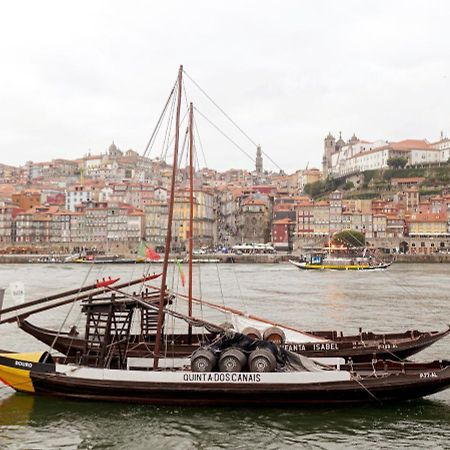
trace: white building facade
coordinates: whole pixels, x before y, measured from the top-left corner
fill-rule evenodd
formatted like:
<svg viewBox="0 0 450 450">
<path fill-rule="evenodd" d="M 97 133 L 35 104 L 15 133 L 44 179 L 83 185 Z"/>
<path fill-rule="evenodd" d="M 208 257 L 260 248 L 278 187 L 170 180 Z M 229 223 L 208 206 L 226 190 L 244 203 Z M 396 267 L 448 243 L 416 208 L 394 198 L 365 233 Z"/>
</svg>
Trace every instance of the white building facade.
<svg viewBox="0 0 450 450">
<path fill-rule="evenodd" d="M 354 136 L 345 144 L 341 138 L 334 144 L 334 138 L 330 135 L 325 139 L 324 160 L 324 167 L 326 170 L 326 175 L 330 175 L 337 178 L 354 174 L 370 170 L 376 170 L 388 167 L 389 158 L 403 157 L 407 159 L 407 165 L 411 166 L 435 164 L 448 162 L 450 155 L 450 140 L 446 138 L 432 144 L 425 140 L 420 140 L 410 139 L 397 142 L 389 142 L 381 140 L 370 142 L 361 140 Z"/>
</svg>

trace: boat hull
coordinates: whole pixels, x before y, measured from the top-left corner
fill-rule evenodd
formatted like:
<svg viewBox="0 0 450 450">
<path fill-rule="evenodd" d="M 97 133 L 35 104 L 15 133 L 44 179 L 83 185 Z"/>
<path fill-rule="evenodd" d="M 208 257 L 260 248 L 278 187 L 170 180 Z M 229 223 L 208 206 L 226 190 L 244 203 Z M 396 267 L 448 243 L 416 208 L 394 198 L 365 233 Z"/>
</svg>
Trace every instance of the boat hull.
<svg viewBox="0 0 450 450">
<path fill-rule="evenodd" d="M 381 263 L 376 265 L 362 264 L 352 264 L 348 265 L 344 264 L 340 265 L 334 264 L 323 264 L 301 263 L 290 260 L 289 262 L 298 268 L 302 270 L 318 270 L 349 271 L 375 271 L 384 270 L 388 268 L 392 263 Z"/>
<path fill-rule="evenodd" d="M 370 361 L 375 358 L 380 359 L 405 359 L 423 350 L 437 341 L 450 334 L 450 327 L 443 331 L 422 332 L 415 330 L 402 333 L 378 334 L 364 332 L 359 335 L 346 336 L 336 331 L 308 331 L 307 333 L 324 339 L 324 342 L 298 343 L 286 343 L 283 347 L 287 350 L 310 357 L 329 357 L 350 358 L 355 362 Z M 23 319 L 19 324 L 22 329 L 42 342 L 69 357 L 75 357 L 83 354 L 85 347 L 85 340 L 81 337 L 53 331 L 38 327 Z M 176 356 L 184 356 L 189 355 L 200 345 L 195 341 L 196 337 L 192 336 L 193 342 L 189 345 L 187 335 L 176 335 L 172 337 L 174 341 L 167 349 L 167 353 Z M 129 357 L 144 357 L 149 355 L 149 351 L 153 348 L 154 342 L 150 341 L 138 343 L 137 336 L 131 336 L 132 345 L 129 346 Z"/>
<path fill-rule="evenodd" d="M 17 391 L 28 393 L 34 393 L 35 391 L 33 382 L 31 378 L 31 373 L 36 372 L 37 373 L 41 371 L 51 372 L 55 372 L 55 366 L 51 357 L 47 352 L 38 352 L 23 354 L 18 354 L 10 352 L 0 353 L 0 381 Z M 48 359 L 50 363 L 46 364 L 41 363 L 44 359 Z"/>
<path fill-rule="evenodd" d="M 45 353 L 32 356 L 21 354 L 0 354 L 0 378 L 15 390 L 35 394 L 75 399 L 162 405 L 211 406 L 245 406 L 284 407 L 288 406 L 378 403 L 416 399 L 436 393 L 450 386 L 450 361 L 437 361 L 430 363 L 414 363 L 380 362 L 375 365 L 362 364 L 353 366 L 351 371 L 325 370 L 261 373 L 247 372 L 242 373 L 218 372 L 201 373 L 182 370 L 165 370 L 155 371 L 103 369 L 71 365 L 63 365 L 46 362 Z"/>
<path fill-rule="evenodd" d="M 55 374 L 31 374 L 35 391 L 38 394 L 98 401 L 111 401 L 160 405 L 206 406 L 246 406 L 281 407 L 307 405 L 324 405 L 378 403 L 416 399 L 433 394 L 450 386 L 450 368 L 432 378 L 420 378 L 419 374 L 408 376 L 389 376 L 385 379 L 374 378 L 362 381 L 350 380 L 333 382 L 302 384 L 264 383 L 163 383 L 82 379 Z"/>
</svg>

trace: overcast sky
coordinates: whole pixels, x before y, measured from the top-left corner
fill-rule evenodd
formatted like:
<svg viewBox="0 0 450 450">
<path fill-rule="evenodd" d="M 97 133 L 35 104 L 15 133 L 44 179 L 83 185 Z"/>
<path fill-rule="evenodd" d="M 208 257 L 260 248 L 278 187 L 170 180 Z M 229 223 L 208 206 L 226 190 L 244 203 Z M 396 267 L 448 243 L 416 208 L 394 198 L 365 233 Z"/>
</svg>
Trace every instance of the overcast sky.
<svg viewBox="0 0 450 450">
<path fill-rule="evenodd" d="M 176 76 L 179 63 L 251 137 L 287 172 L 308 166 L 320 166 L 325 135 L 330 131 L 336 135 L 341 131 L 346 140 L 354 133 L 365 140 L 415 138 L 437 140 L 441 131 L 450 132 L 450 4 L 445 1 L 210 1 L 81 1 L 71 2 L 34 0 L 3 3 L 0 19 L 0 162 L 18 165 L 28 160 L 42 161 L 54 158 L 77 158 L 88 152 L 104 152 L 113 140 L 122 149 L 133 149 L 142 153 Z M 221 169 L 236 167 L 252 168 L 252 163 L 199 117 L 197 120 L 208 166 Z M 255 149 L 246 139 L 230 129 L 187 80 L 186 88 L 190 98 L 248 152 L 254 153 Z M 275 169 L 266 159 L 264 168 Z"/>
</svg>

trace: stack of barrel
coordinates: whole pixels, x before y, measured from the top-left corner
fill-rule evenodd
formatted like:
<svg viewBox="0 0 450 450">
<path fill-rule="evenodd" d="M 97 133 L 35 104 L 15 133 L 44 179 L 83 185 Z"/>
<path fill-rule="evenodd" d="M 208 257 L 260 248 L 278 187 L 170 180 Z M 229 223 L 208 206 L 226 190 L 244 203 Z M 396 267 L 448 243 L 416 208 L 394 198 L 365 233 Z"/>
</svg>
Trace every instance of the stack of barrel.
<svg viewBox="0 0 450 450">
<path fill-rule="evenodd" d="M 218 369 L 221 372 L 240 372 L 247 368 L 251 372 L 274 372 L 277 366 L 276 355 L 266 346 L 257 347 L 247 355 L 243 349 L 238 347 L 229 347 L 218 354 L 212 349 L 203 347 L 195 351 L 191 357 L 191 370 L 194 372 L 211 372 Z M 283 331 L 276 327 L 271 327 L 264 331 L 263 336 L 258 329 L 251 327 L 247 327 L 241 333 L 256 341 L 266 341 L 271 342 L 277 345 L 282 345 L 285 341 L 285 335 Z"/>
</svg>

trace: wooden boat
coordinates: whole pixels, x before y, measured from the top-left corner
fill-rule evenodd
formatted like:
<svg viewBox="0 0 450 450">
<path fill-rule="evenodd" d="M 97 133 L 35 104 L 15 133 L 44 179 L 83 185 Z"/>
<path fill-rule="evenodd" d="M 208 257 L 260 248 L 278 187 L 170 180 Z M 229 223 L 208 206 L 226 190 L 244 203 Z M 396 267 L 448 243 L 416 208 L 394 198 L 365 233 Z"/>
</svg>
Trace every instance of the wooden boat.
<svg viewBox="0 0 450 450">
<path fill-rule="evenodd" d="M 302 270 L 328 270 L 351 271 L 377 271 L 386 269 L 392 264 L 379 259 L 373 251 L 363 246 L 355 247 L 348 244 L 344 245 L 337 245 L 330 242 L 328 247 L 323 248 L 322 251 L 310 254 L 307 260 L 301 261 L 289 260 L 290 263 Z"/>
<path fill-rule="evenodd" d="M 144 258 L 128 258 L 120 257 L 116 255 L 111 256 L 95 256 L 79 257 L 71 260 L 72 263 L 87 264 L 127 264 L 144 263 L 146 262 Z"/>
<path fill-rule="evenodd" d="M 88 358 L 81 358 L 82 363 L 67 363 L 64 359 L 53 361 L 51 356 L 45 352 L 30 354 L 0 354 L 0 379 L 15 390 L 28 393 L 89 400 L 174 405 L 287 406 L 319 404 L 323 405 L 380 402 L 418 398 L 438 392 L 450 386 L 450 363 L 446 361 L 437 361 L 430 363 L 408 363 L 389 361 L 373 361 L 369 363 L 348 363 L 339 368 L 314 363 L 310 359 L 276 346 L 272 342 L 256 340 L 193 317 L 181 315 L 164 307 L 163 311 L 187 322 L 194 327 L 205 327 L 214 338 L 208 345 L 197 348 L 190 357 L 167 357 L 167 351 L 157 359 L 154 349 L 150 357 L 136 357 L 132 352 L 124 351 L 123 358 L 109 357 L 102 350 L 115 347 L 119 354 L 122 343 L 120 338 L 112 342 L 103 335 L 105 345 L 98 349 L 97 356 L 91 353 Z M 159 305 L 136 297 L 135 301 L 145 309 L 155 312 L 159 310 Z M 126 303 L 122 302 L 121 311 L 125 310 Z M 159 364 L 155 369 L 155 362 L 159 360 Z"/>
<path fill-rule="evenodd" d="M 270 373 L 266 372 L 194 372 L 185 367 L 167 370 L 139 370 L 96 368 L 54 363 L 45 353 L 31 355 L 21 354 L 0 355 L 0 379 L 15 390 L 21 392 L 73 399 L 122 402 L 162 405 L 221 406 L 267 406 L 331 405 L 363 403 L 381 403 L 419 398 L 442 391 L 450 386 L 450 361 L 426 363 L 382 363 L 378 365 L 354 365 L 352 370 L 331 370 L 325 367 L 307 363 L 303 370 L 289 370 Z"/>
<path fill-rule="evenodd" d="M 383 262 L 371 263 L 363 261 L 357 261 L 347 258 L 330 258 L 326 259 L 313 259 L 309 262 L 300 262 L 292 260 L 288 260 L 291 264 L 302 270 L 329 270 L 352 271 L 377 271 L 386 269 L 392 264 Z"/>
<path fill-rule="evenodd" d="M 15 323 L 27 333 L 70 358 L 80 358 L 85 355 L 98 356 L 101 351 L 106 352 L 99 343 L 102 339 L 103 345 L 108 346 L 117 339 L 117 334 L 127 341 L 127 350 L 130 357 L 148 357 L 154 349 L 156 337 L 156 312 L 143 312 L 141 304 L 136 300 L 136 293 L 131 296 L 121 292 L 121 288 L 142 282 L 142 278 L 116 286 L 116 280 L 103 280 L 93 285 L 83 288 L 83 292 L 75 290 L 65 292 L 17 306 L 0 310 L 0 314 L 9 313 L 14 315 L 0 321 Z M 312 357 L 340 357 L 357 362 L 388 358 L 392 358 L 402 360 L 424 349 L 450 333 L 450 326 L 442 331 L 426 331 L 412 330 L 400 333 L 377 334 L 360 330 L 358 335 L 348 335 L 335 331 L 306 331 L 244 313 L 238 310 L 191 297 L 191 301 L 227 314 L 230 326 L 236 331 L 259 339 L 263 338 L 274 341 L 287 350 Z M 55 304 L 41 306 L 41 302 L 54 299 L 60 300 L 56 305 L 64 305 L 77 300 L 82 301 L 82 309 L 86 317 L 85 331 L 80 333 L 74 326 L 70 331 L 51 330 L 34 325 L 27 319 L 31 314 L 53 308 Z M 214 340 L 215 334 L 201 332 L 188 334 L 172 333 L 165 342 L 166 351 L 170 354 L 180 356 L 189 355 L 199 346 Z M 160 290 L 151 285 L 140 292 L 139 299 L 156 305 L 159 300 Z M 139 334 L 131 332 L 131 323 L 133 317 L 144 318 Z M 169 290 L 165 299 L 166 304 L 171 302 L 173 297 L 183 300 L 188 300 L 186 295 Z M 114 326 L 105 331 L 95 325 L 99 322 L 121 324 L 119 333 Z M 113 349 L 111 355 L 118 358 L 123 348 Z M 79 295 L 61 301 L 61 297 L 75 292 Z M 157 278 L 159 273 L 146 278 L 147 282 Z M 37 305 L 37 309 L 30 311 L 27 306 Z M 128 311 L 124 322 L 124 309 Z M 24 308 L 25 312 L 17 313 Z M 91 347 L 95 342 L 95 350 Z"/>
<path fill-rule="evenodd" d="M 119 299 L 112 297 L 95 302 L 86 300 L 86 311 L 94 320 L 87 320 L 88 350 L 74 362 L 54 360 L 49 353 L 17 354 L 0 354 L 0 379 L 17 391 L 74 399 L 176 405 L 286 406 L 307 404 L 348 404 L 412 399 L 436 393 L 450 386 L 450 363 L 446 361 L 427 363 L 398 363 L 393 370 L 386 362 L 379 366 L 364 363 L 359 369 L 357 365 L 349 364 L 347 370 L 317 363 L 308 358 L 284 349 L 269 340 L 243 334 L 226 327 L 210 323 L 192 314 L 192 232 L 189 241 L 189 269 L 188 314 L 184 315 L 172 309 L 171 297 L 166 285 L 174 205 L 175 182 L 177 171 L 183 67 L 180 67 L 177 84 L 177 99 L 172 178 L 169 198 L 168 223 L 163 268 L 157 302 L 147 296 L 129 294 L 105 280 L 97 289 L 123 296 Z M 213 340 L 197 348 L 189 358 L 175 358 L 167 354 L 165 343 L 171 336 L 164 332 L 164 319 L 166 314 L 188 325 L 188 343 L 192 342 L 196 329 L 201 329 L 213 336 Z M 141 329 L 147 331 L 154 327 L 156 331 L 150 357 L 132 357 L 132 347 L 128 339 L 133 309 L 138 305 L 141 310 Z M 190 206 L 189 229 L 193 231 L 193 108 L 191 103 L 189 110 Z M 80 295 L 65 300 L 76 301 Z M 95 289 L 90 286 L 82 289 Z"/>
<path fill-rule="evenodd" d="M 291 341 L 285 341 L 281 343 L 282 347 L 290 351 L 311 357 L 339 357 L 351 360 L 355 362 L 371 361 L 373 359 L 393 359 L 403 360 L 423 350 L 439 340 L 450 334 L 450 326 L 444 331 L 427 331 L 411 330 L 400 333 L 379 334 L 361 331 L 358 335 L 346 335 L 341 332 L 333 331 L 309 331 L 305 333 L 301 342 Z M 89 340 L 94 339 L 92 334 L 86 338 L 86 333 L 82 336 L 73 332 L 60 332 L 39 327 L 26 320 L 20 320 L 17 325 L 23 330 L 45 344 L 51 346 L 56 350 L 69 357 L 81 356 L 89 346 Z M 189 355 L 200 345 L 213 340 L 214 336 L 210 334 L 191 335 L 190 341 L 188 334 L 173 334 L 167 344 L 167 353 L 179 356 Z M 155 343 L 155 333 L 146 334 L 144 340 L 142 334 L 130 334 L 128 338 L 130 356 L 137 357 L 144 357 L 150 355 Z M 308 341 L 307 335 L 318 339 L 314 342 Z M 277 329 L 284 330 L 277 325 Z"/>
</svg>

